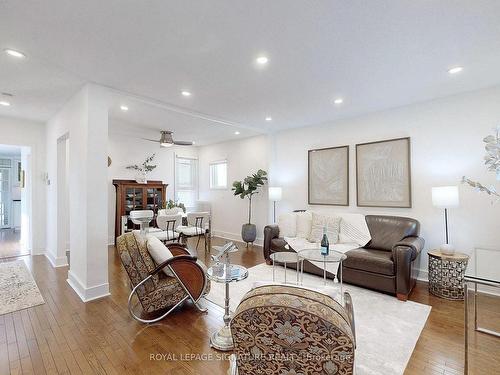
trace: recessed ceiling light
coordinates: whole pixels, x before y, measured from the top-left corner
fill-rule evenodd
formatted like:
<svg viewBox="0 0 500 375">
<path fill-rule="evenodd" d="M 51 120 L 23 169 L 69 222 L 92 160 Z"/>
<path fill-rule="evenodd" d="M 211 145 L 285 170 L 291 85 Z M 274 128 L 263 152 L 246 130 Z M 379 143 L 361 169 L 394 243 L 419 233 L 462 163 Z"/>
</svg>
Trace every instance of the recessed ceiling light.
<svg viewBox="0 0 500 375">
<path fill-rule="evenodd" d="M 261 65 L 263 65 L 267 64 L 269 60 L 268 57 L 264 56 L 259 56 L 256 60 L 257 63 Z"/>
<path fill-rule="evenodd" d="M 4 52 L 11 56 L 18 58 L 24 58 L 27 56 L 23 53 L 12 49 L 4 49 Z"/>
<path fill-rule="evenodd" d="M 5 101 L 0 101 L 0 105 L 5 106 L 10 106 L 11 104 L 9 102 Z"/>
<path fill-rule="evenodd" d="M 343 99 L 341 98 L 337 98 L 335 99 L 334 99 L 333 103 L 338 105 L 343 103 Z"/>
<path fill-rule="evenodd" d="M 272 121 L 272 117 L 269 116 L 265 118 L 265 121 L 269 121 L 267 122 Z"/>
<path fill-rule="evenodd" d="M 239 135 L 241 133 L 239 131 L 235 131 L 234 133 L 235 135 Z"/>
<path fill-rule="evenodd" d="M 192 141 L 192 145 L 195 145 L 197 143 L 194 141 Z"/>
<path fill-rule="evenodd" d="M 181 94 L 186 97 L 190 97 L 192 95 L 191 92 L 187 91 L 182 91 Z"/>
<path fill-rule="evenodd" d="M 449 74 L 455 74 L 459 73 L 463 71 L 463 67 L 459 66 L 451 68 L 448 71 Z"/>
<path fill-rule="evenodd" d="M 120 108 L 122 111 L 128 111 L 129 109 L 127 106 L 123 105 L 121 105 Z"/>
</svg>

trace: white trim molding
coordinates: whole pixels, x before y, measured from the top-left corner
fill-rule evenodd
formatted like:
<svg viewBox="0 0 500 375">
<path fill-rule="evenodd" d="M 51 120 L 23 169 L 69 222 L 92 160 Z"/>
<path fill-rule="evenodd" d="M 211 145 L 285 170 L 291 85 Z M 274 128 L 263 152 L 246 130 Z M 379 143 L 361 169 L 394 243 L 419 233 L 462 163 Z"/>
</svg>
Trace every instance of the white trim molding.
<svg viewBox="0 0 500 375">
<path fill-rule="evenodd" d="M 218 237 L 229 240 L 234 241 L 243 242 L 243 241 L 240 234 L 238 234 L 220 231 L 214 230 L 212 232 L 212 237 Z M 259 246 L 263 246 L 263 238 L 258 236 L 254 242 L 254 244 Z"/>
<path fill-rule="evenodd" d="M 109 288 L 109 284 L 107 283 L 95 286 L 89 288 L 85 288 L 82 282 L 69 270 L 68 273 L 68 277 L 67 281 L 83 302 L 87 302 L 105 297 L 110 295 Z"/>
<path fill-rule="evenodd" d="M 46 257 L 54 268 L 69 266 L 67 256 L 59 257 L 54 257 L 53 254 L 48 251 L 43 254 L 39 254 L 41 255 L 45 255 Z"/>
</svg>

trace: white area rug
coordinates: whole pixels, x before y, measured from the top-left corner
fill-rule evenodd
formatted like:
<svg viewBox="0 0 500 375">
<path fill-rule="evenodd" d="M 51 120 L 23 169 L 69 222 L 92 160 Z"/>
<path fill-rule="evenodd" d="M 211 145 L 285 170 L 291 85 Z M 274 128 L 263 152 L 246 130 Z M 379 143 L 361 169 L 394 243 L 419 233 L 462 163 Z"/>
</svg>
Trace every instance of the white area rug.
<svg viewBox="0 0 500 375">
<path fill-rule="evenodd" d="M 0 315 L 24 309 L 45 303 L 43 298 L 34 280 L 25 263 L 21 260 L 9 262 L 0 263 Z"/>
<path fill-rule="evenodd" d="M 432 307 L 410 301 L 402 302 L 395 297 L 353 286 L 344 284 L 344 291 L 348 291 L 352 298 L 354 307 L 357 343 L 355 358 L 356 368 L 356 375 L 393 375 L 403 374 Z M 272 282 L 272 267 L 264 263 L 249 269 L 249 277 L 245 280 L 230 284 L 230 305 L 232 312 L 236 309 L 244 294 L 251 289 L 253 283 L 259 281 Z M 220 306 L 224 305 L 225 284 L 212 282 L 211 289 L 207 299 Z M 304 273 L 303 286 L 321 288 L 323 284 L 323 278 Z M 284 279 L 284 268 L 276 266 L 276 281 L 281 283 Z M 295 280 L 295 270 L 287 269 L 287 280 Z M 327 285 L 337 290 L 340 297 L 340 285 L 329 280 Z"/>
</svg>

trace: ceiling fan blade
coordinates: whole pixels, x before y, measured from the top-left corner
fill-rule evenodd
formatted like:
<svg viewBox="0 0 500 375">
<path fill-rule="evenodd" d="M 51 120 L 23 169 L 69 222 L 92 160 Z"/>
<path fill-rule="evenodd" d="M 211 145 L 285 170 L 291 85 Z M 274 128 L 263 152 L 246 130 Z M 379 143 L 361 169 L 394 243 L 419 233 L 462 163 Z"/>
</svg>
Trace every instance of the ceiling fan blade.
<svg viewBox="0 0 500 375">
<path fill-rule="evenodd" d="M 141 138 L 141 139 L 153 142 L 156 142 L 157 143 L 161 141 L 151 139 L 143 138 Z"/>
<path fill-rule="evenodd" d="M 177 145 L 192 146 L 193 144 L 193 142 L 191 141 L 173 141 L 174 144 Z"/>
</svg>

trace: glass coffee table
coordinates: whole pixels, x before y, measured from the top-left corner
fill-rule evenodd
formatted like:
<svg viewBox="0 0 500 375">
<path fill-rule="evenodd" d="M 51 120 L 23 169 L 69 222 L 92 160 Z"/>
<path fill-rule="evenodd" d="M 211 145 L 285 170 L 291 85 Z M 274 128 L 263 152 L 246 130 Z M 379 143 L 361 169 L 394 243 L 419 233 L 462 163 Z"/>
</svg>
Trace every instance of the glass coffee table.
<svg viewBox="0 0 500 375">
<path fill-rule="evenodd" d="M 276 252 L 271 254 L 270 257 L 273 263 L 273 283 L 275 280 L 275 263 L 283 263 L 285 270 L 284 278 L 284 282 L 287 283 L 287 264 L 296 264 L 296 280 L 297 286 L 299 283 L 299 268 L 298 264 L 299 260 L 297 252 L 282 251 L 284 252 Z"/>
<path fill-rule="evenodd" d="M 303 249 L 297 253 L 300 267 L 301 283 L 303 279 L 304 259 L 311 262 L 322 263 L 323 268 L 323 272 L 324 286 L 327 282 L 327 272 L 326 268 L 327 264 L 335 263 L 339 264 L 338 271 L 335 275 L 333 281 L 336 277 L 340 285 L 340 291 L 343 296 L 343 286 L 342 267 L 342 263 L 347 257 L 346 255 L 340 252 L 331 250 L 328 255 L 321 255 L 321 249 L 317 248 L 313 248 L 309 249 Z"/>
<path fill-rule="evenodd" d="M 248 270 L 244 267 L 240 265 L 218 263 L 208 268 L 207 273 L 207 277 L 212 281 L 225 284 L 225 304 L 224 308 L 225 312 L 223 317 L 224 325 L 223 327 L 212 335 L 210 341 L 211 346 L 216 349 L 222 351 L 229 351 L 233 349 L 233 342 L 229 325 L 231 320 L 229 304 L 230 303 L 229 288 L 229 283 L 243 280 L 248 277 Z"/>
</svg>

